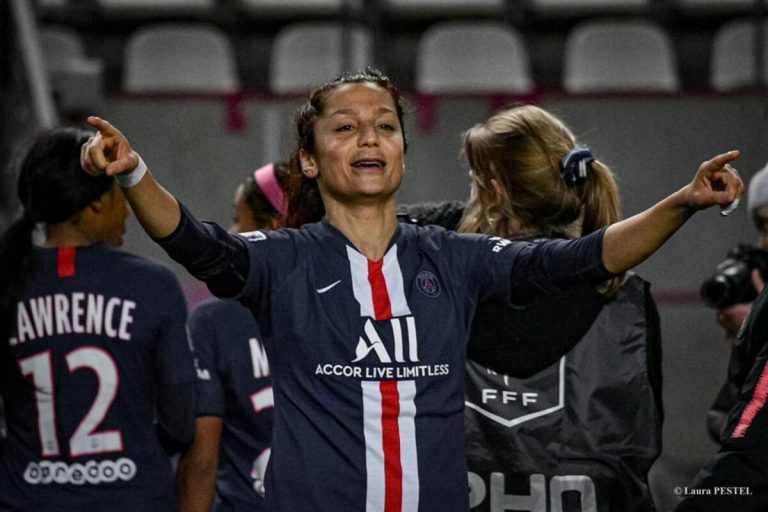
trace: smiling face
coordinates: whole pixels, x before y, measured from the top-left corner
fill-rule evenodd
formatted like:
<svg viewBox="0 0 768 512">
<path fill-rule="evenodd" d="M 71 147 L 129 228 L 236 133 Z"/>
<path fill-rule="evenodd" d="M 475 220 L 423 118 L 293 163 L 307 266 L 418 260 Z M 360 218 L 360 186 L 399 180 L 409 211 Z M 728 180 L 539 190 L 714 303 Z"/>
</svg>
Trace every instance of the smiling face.
<svg viewBox="0 0 768 512">
<path fill-rule="evenodd" d="M 374 84 L 363 82 L 340 85 L 329 94 L 314 127 L 315 144 L 313 154 L 301 149 L 300 154 L 302 170 L 308 177 L 317 179 L 321 194 L 325 202 L 329 199 L 348 204 L 363 201 L 387 201 L 393 198 L 401 183 L 404 163 L 404 139 L 394 100 L 388 91 Z"/>
</svg>

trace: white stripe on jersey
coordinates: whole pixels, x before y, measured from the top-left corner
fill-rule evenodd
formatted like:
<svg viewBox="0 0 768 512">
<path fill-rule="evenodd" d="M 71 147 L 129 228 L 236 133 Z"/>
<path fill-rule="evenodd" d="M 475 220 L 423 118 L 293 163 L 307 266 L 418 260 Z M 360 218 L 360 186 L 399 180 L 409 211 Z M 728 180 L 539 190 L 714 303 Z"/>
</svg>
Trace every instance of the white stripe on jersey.
<svg viewBox="0 0 768 512">
<path fill-rule="evenodd" d="M 386 291 L 390 302 L 392 315 L 394 317 L 410 315 L 411 313 L 406 300 L 404 285 L 404 281 L 397 256 L 397 245 L 395 244 L 388 250 L 383 259 L 382 271 L 386 284 Z M 360 306 L 362 317 L 376 318 L 373 300 L 373 292 L 369 278 L 369 260 L 350 246 L 347 246 L 347 253 L 350 265 L 353 289 L 353 293 Z"/>
<path fill-rule="evenodd" d="M 419 484 L 415 426 L 416 407 L 415 402 L 416 386 L 414 381 L 362 381 L 365 438 L 366 446 L 366 471 L 367 475 L 366 512 L 417 512 L 419 503 Z M 392 431 L 392 418 L 384 418 L 384 410 L 391 410 L 396 405 L 398 413 L 396 430 Z M 383 393 L 382 386 L 396 388 L 398 397 L 396 404 L 383 402 L 394 398 Z M 387 440 L 393 440 L 395 437 L 398 442 L 396 447 L 387 444 Z M 387 504 L 388 485 L 391 501 Z M 391 496 L 392 492 L 399 492 L 397 496 Z"/>
<path fill-rule="evenodd" d="M 385 477 L 381 414 L 381 395 L 378 381 L 362 381 L 364 429 L 366 448 L 366 472 L 367 476 L 366 495 L 366 512 L 380 512 L 384 510 Z"/>
<path fill-rule="evenodd" d="M 363 317 L 375 318 L 371 286 L 368 280 L 368 259 L 351 247 L 347 245 L 347 253 L 350 264 L 351 275 L 354 295 L 360 306 L 360 315 Z"/>
<path fill-rule="evenodd" d="M 417 512 L 419 507 L 419 479 L 415 424 L 416 408 L 415 403 L 416 387 L 415 380 L 399 381 L 398 386 L 400 397 L 400 412 L 399 423 L 401 447 L 401 457 L 403 481 L 403 489 L 402 512 Z"/>
<path fill-rule="evenodd" d="M 385 279 L 392 311 L 392 316 L 395 317 L 410 315 L 411 313 L 406 300 L 404 288 L 404 282 L 401 270 L 397 256 L 397 246 L 395 243 L 385 255 L 382 269 Z"/>
</svg>

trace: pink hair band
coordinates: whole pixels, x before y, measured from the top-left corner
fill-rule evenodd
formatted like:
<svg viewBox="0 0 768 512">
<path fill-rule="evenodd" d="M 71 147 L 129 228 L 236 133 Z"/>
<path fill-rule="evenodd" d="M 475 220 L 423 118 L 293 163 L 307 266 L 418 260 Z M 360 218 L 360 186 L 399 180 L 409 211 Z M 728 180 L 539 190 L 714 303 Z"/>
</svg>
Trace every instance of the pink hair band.
<svg viewBox="0 0 768 512">
<path fill-rule="evenodd" d="M 284 193 L 278 182 L 275 170 L 275 166 L 272 162 L 254 171 L 253 175 L 256 182 L 269 203 L 282 215 L 286 215 L 286 207 Z"/>
</svg>

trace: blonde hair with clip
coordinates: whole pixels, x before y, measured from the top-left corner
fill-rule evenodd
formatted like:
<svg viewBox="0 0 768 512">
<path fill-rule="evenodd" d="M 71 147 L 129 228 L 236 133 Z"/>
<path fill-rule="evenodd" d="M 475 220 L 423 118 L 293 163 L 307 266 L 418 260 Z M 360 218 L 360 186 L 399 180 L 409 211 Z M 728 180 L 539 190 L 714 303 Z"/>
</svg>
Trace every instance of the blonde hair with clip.
<svg viewBox="0 0 768 512">
<path fill-rule="evenodd" d="M 561 176 L 560 162 L 576 145 L 576 138 L 561 120 L 539 107 L 528 105 L 504 110 L 466 131 L 463 137 L 463 151 L 470 165 L 473 182 L 472 193 L 458 231 L 491 234 L 507 238 L 533 236 L 578 238 L 620 220 L 620 203 L 617 185 L 610 169 L 597 159 L 588 165 L 586 180 L 582 183 L 569 187 Z"/>
</svg>

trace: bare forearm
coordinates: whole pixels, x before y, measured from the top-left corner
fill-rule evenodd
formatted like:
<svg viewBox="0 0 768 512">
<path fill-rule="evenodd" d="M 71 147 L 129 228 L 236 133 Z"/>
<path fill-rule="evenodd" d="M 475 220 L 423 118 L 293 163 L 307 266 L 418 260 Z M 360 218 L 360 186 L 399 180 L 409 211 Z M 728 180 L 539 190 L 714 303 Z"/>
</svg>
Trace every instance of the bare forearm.
<svg viewBox="0 0 768 512">
<path fill-rule="evenodd" d="M 176 492 L 178 512 L 209 512 L 213 498 L 219 463 L 219 449 L 223 426 L 223 421 L 220 417 L 210 416 L 199 416 L 196 420 L 196 433 L 194 442 L 180 459 L 176 481 Z"/>
<path fill-rule="evenodd" d="M 704 162 L 699 167 L 693 181 L 644 212 L 610 226 L 606 231 L 603 244 L 603 262 L 606 269 L 614 273 L 619 273 L 627 270 L 642 262 L 654 252 L 688 220 L 695 211 L 717 205 L 721 208 L 732 209 L 743 192 L 744 185 L 737 172 L 728 164 L 739 156 L 739 151 L 729 151 Z"/>
<path fill-rule="evenodd" d="M 621 273 L 641 263 L 660 247 L 668 239 L 697 211 L 688 205 L 685 199 L 685 189 L 681 189 L 645 211 L 610 226 L 606 230 L 603 243 L 603 261 L 606 269 L 613 273 Z"/>
<path fill-rule="evenodd" d="M 156 181 L 150 172 L 147 172 L 139 183 L 133 187 L 124 190 L 126 196 L 138 221 L 150 236 L 156 238 L 163 238 L 171 234 L 178 226 L 181 216 L 180 207 L 175 197 L 171 194 Z"/>
<path fill-rule="evenodd" d="M 176 485 L 177 505 L 179 512 L 209 512 L 211 507 L 214 491 L 216 476 L 216 466 L 202 469 L 192 468 L 182 460 L 180 464 Z"/>
</svg>

